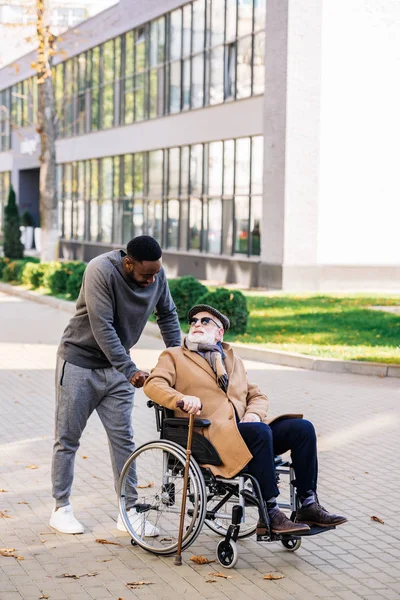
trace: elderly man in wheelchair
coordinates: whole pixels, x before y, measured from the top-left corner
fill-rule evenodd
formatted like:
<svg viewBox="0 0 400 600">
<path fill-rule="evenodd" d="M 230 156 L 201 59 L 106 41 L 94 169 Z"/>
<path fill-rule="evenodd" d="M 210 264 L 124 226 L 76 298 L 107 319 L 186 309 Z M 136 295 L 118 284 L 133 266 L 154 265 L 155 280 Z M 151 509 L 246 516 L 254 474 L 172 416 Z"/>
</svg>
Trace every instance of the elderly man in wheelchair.
<svg viewBox="0 0 400 600">
<path fill-rule="evenodd" d="M 256 533 L 258 541 L 280 540 L 287 549 L 296 550 L 301 542 L 301 536 L 323 532 L 347 521 L 345 517 L 330 513 L 319 503 L 317 495 L 317 460 L 316 437 L 313 425 L 299 415 L 285 415 L 267 420 L 269 401 L 256 385 L 248 381 L 243 362 L 222 339 L 230 325 L 229 318 L 208 305 L 197 305 L 187 313 L 190 329 L 181 346 L 164 350 L 143 389 L 155 408 L 161 439 L 139 447 L 127 462 L 121 476 L 120 489 L 120 509 L 124 521 L 132 535 L 132 541 L 157 554 L 171 554 L 176 548 L 177 526 L 182 492 L 187 496 L 183 548 L 188 547 L 199 534 L 203 522 L 214 531 L 225 537 L 216 553 L 222 566 L 233 566 L 237 559 L 236 539 Z M 183 490 L 182 475 L 184 469 L 188 414 L 195 414 L 192 458 L 187 489 Z M 278 504 L 280 474 L 289 474 L 290 504 Z M 276 457 L 289 450 L 292 463 Z M 136 525 L 133 529 L 129 527 L 129 511 L 135 515 Z M 280 507 L 291 508 L 291 518 L 287 517 Z M 138 531 L 137 518 L 142 518 L 142 536 Z"/>
</svg>

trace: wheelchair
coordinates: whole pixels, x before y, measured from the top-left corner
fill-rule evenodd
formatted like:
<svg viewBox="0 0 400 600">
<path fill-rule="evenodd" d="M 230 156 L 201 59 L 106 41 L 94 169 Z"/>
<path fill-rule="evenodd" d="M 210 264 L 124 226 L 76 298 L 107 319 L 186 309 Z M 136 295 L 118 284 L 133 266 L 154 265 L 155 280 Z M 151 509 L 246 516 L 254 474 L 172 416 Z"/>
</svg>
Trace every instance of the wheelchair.
<svg viewBox="0 0 400 600">
<path fill-rule="evenodd" d="M 182 500 L 188 431 L 188 419 L 175 417 L 173 412 L 148 400 L 147 407 L 155 409 L 156 425 L 160 439 L 143 444 L 134 451 L 125 464 L 121 473 L 118 492 L 120 513 L 126 528 L 131 536 L 131 543 L 155 554 L 166 556 L 174 554 L 177 550 Z M 227 479 L 214 475 L 209 468 L 201 465 L 221 465 L 221 460 L 217 451 L 207 438 L 196 430 L 210 427 L 210 421 L 195 417 L 186 499 L 182 545 L 182 552 L 195 542 L 204 525 L 223 538 L 217 543 L 216 557 L 221 567 L 234 568 L 238 559 L 237 540 L 255 535 L 259 518 L 266 524 L 266 535 L 256 535 L 256 540 L 262 542 L 279 541 L 290 553 L 299 550 L 303 537 L 318 534 L 336 527 L 322 527 L 312 526 L 309 531 L 293 534 L 275 534 L 270 530 L 268 515 L 258 482 L 245 468 L 232 479 Z M 298 507 L 294 471 L 290 462 L 277 455 L 275 461 L 275 472 L 278 485 L 282 476 L 288 477 L 289 503 L 279 503 L 280 508 L 291 510 L 292 521 Z M 134 530 L 127 515 L 130 486 L 136 487 L 138 496 L 133 508 L 137 514 Z M 157 528 L 156 537 L 145 537 L 146 519 Z"/>
</svg>

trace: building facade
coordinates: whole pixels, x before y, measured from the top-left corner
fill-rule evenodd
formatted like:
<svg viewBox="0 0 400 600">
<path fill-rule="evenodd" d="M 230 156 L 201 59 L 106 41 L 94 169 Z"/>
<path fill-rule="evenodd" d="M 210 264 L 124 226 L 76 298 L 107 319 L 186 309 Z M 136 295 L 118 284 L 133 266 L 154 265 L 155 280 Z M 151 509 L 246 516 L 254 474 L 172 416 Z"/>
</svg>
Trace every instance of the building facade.
<svg viewBox="0 0 400 600">
<path fill-rule="evenodd" d="M 53 75 L 58 120 L 57 177 L 61 257 L 87 260 L 108 249 L 123 246 L 134 236 L 147 233 L 159 240 L 164 249 L 164 260 L 169 276 L 192 274 L 196 277 L 275 289 L 317 289 L 396 287 L 400 272 L 400 245 L 391 220 L 383 219 L 379 209 L 400 217 L 399 202 L 394 202 L 394 189 L 387 184 L 374 206 L 370 206 L 371 190 L 364 192 L 383 175 L 370 172 L 358 181 L 359 158 L 355 151 L 363 152 L 364 140 L 353 129 L 345 107 L 339 103 L 352 55 L 337 52 L 335 34 L 341 34 L 342 43 L 350 53 L 350 32 L 342 31 L 343 10 L 349 22 L 358 25 L 362 49 L 373 32 L 390 46 L 386 30 L 400 32 L 400 11 L 393 8 L 387 22 L 390 0 L 352 0 L 341 8 L 332 0 L 195 0 L 191 2 L 123 0 L 67 33 L 54 62 Z M 29 210 L 38 220 L 38 138 L 34 127 L 37 102 L 36 82 L 30 69 L 32 55 L 24 56 L 18 71 L 5 67 L 0 72 L 0 221 L 9 181 L 13 182 L 21 208 Z M 350 82 L 360 100 L 365 76 L 362 70 L 356 86 Z M 354 179 L 347 166 L 350 147 Z M 400 56 L 398 50 L 388 58 L 393 65 Z M 336 68 L 345 68 L 341 81 Z M 376 244 L 367 239 L 373 233 Z M 384 222 L 386 231 L 377 232 Z M 365 63 L 357 56 L 359 68 Z M 345 143 L 339 132 L 347 134 Z M 388 180 L 394 185 L 394 173 Z"/>
</svg>

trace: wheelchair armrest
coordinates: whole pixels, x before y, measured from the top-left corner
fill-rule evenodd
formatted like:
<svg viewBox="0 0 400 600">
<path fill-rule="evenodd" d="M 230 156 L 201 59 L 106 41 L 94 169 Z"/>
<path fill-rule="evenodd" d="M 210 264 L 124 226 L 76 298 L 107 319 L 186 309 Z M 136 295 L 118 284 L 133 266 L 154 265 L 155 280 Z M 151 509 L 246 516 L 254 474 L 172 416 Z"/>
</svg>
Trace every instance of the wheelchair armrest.
<svg viewBox="0 0 400 600">
<path fill-rule="evenodd" d="M 188 418 L 183 418 L 175 417 L 173 418 L 165 418 L 163 422 L 164 426 L 175 427 L 181 427 L 188 428 Z M 208 427 L 212 424 L 208 419 L 194 418 L 194 427 L 203 428 Z"/>
</svg>

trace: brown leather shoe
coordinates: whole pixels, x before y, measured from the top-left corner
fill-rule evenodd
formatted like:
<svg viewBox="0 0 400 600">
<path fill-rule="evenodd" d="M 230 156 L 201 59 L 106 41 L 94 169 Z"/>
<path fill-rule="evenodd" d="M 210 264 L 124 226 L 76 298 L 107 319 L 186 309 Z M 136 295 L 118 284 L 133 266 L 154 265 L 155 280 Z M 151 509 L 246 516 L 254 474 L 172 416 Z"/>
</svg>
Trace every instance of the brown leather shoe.
<svg viewBox="0 0 400 600">
<path fill-rule="evenodd" d="M 339 525 L 347 522 L 347 518 L 343 516 L 335 514 L 331 514 L 322 506 L 317 502 L 315 502 L 303 508 L 299 508 L 296 513 L 296 521 L 310 525 L 316 525 L 322 527 L 327 527 Z"/>
<path fill-rule="evenodd" d="M 270 527 L 272 532 L 278 534 L 293 534 L 302 532 L 309 531 L 309 526 L 303 523 L 295 523 L 290 520 L 281 510 L 275 511 L 270 516 Z M 257 522 L 256 535 L 266 535 L 267 532 L 265 524 L 261 520 Z"/>
</svg>

